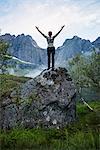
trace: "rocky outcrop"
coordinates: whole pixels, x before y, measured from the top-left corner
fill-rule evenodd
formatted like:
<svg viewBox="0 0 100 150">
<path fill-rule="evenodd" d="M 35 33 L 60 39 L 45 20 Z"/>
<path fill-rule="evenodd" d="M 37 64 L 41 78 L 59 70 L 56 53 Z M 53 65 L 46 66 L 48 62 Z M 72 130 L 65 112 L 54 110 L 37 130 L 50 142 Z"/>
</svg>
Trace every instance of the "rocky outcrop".
<svg viewBox="0 0 100 150">
<path fill-rule="evenodd" d="M 12 128 L 18 126 L 26 127 L 30 128 L 37 127 L 46 127 L 50 128 L 54 127 L 59 128 L 65 126 L 69 123 L 75 120 L 76 114 L 76 99 L 75 101 L 76 95 L 76 91 L 75 86 L 66 69 L 62 68 L 58 68 L 53 71 L 49 70 L 44 70 L 40 75 L 33 79 L 28 80 L 27 82 L 23 84 L 20 88 L 13 91 L 10 95 L 10 96 L 3 100 L 1 104 L 1 108 L 0 127 L 4 129 Z"/>
</svg>

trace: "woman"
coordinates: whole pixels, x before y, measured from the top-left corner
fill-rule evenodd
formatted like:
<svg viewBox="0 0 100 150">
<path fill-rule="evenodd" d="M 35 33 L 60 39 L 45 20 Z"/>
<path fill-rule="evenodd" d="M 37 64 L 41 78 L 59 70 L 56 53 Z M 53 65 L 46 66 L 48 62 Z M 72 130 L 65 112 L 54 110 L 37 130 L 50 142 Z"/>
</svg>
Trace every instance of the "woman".
<svg viewBox="0 0 100 150">
<path fill-rule="evenodd" d="M 48 45 L 47 49 L 48 61 L 48 71 L 50 68 L 50 59 L 52 55 L 52 70 L 54 70 L 54 61 L 55 49 L 54 45 L 53 45 L 55 37 L 57 37 L 57 35 L 61 32 L 65 25 L 63 26 L 62 26 L 58 33 L 56 33 L 53 37 L 52 35 L 52 31 L 50 31 L 48 32 L 48 36 L 47 36 L 41 32 L 37 26 L 36 27 L 37 30 L 46 38 Z"/>
</svg>

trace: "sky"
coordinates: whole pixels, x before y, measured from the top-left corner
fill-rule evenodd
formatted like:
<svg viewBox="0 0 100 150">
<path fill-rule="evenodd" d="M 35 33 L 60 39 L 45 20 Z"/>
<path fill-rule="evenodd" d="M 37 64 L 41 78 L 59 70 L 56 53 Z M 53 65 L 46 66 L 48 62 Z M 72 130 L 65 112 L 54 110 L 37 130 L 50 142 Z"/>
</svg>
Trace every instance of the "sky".
<svg viewBox="0 0 100 150">
<path fill-rule="evenodd" d="M 45 34 L 47 35 L 48 31 L 52 31 L 54 36 L 59 30 L 60 30 L 61 26 L 65 25 L 65 27 L 59 35 L 55 40 L 55 47 L 58 47 L 62 45 L 65 40 L 66 39 L 71 38 L 75 35 L 85 39 L 89 39 L 90 41 L 94 41 L 99 35 L 100 37 L 100 0 L 0 0 L 0 24 L 1 34 L 9 33 L 16 36 L 23 33 L 26 35 L 31 35 L 40 47 L 44 48 L 48 47 L 46 41 L 42 35 L 36 30 L 35 26 L 38 26 L 41 31 Z"/>
</svg>

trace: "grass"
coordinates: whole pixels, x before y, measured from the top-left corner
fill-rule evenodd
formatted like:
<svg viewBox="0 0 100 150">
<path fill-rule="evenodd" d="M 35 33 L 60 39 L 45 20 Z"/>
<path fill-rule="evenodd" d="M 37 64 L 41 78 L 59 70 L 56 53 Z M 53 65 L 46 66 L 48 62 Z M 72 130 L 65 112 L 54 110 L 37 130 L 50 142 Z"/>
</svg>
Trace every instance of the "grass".
<svg viewBox="0 0 100 150">
<path fill-rule="evenodd" d="M 18 77 L 11 75 L 4 75 L 6 74 L 2 75 L 0 73 L 0 98 L 5 97 L 8 95 L 10 95 L 11 91 L 13 91 L 13 89 L 18 87 L 23 83 L 24 83 L 30 79 L 26 77 Z"/>
<path fill-rule="evenodd" d="M 100 137 L 99 132 L 99 122 L 100 118 L 99 114 L 100 108 L 100 102 L 90 102 L 90 104 L 94 109 L 95 110 L 94 112 L 90 112 L 83 104 L 78 103 L 77 108 L 77 121 L 67 126 L 65 127 L 67 128 L 57 129 L 45 129 L 41 128 L 37 129 L 26 129 L 18 128 L 6 131 L 1 131 L 0 137 L 1 149 L 4 150 L 29 150 L 29 149 L 36 150 L 99 150 Z"/>
<path fill-rule="evenodd" d="M 20 149 L 40 149 L 44 150 L 46 148 L 49 150 L 54 150 L 52 149 L 58 150 L 62 150 L 66 149 L 73 150 L 81 150 L 79 149 L 88 150 L 94 150 L 97 148 L 99 150 L 98 139 L 98 134 L 96 137 L 92 131 L 85 133 L 81 131 L 79 131 L 71 135 L 68 133 L 67 129 L 57 131 L 56 129 L 50 130 L 50 129 L 46 131 L 47 130 L 36 129 L 32 129 L 30 130 L 14 130 L 9 133 L 4 134 L 0 137 L 2 138 L 1 143 L 1 148 L 3 149 L 7 149 L 7 148 L 11 149 L 15 149 L 15 148 L 19 150 Z M 62 135 L 63 132 L 63 137 Z"/>
<path fill-rule="evenodd" d="M 49 150 L 99 150 L 100 148 L 99 146 L 100 142 L 100 130 L 99 132 L 100 126 L 100 102 L 98 101 L 91 101 L 93 102 L 89 102 L 89 104 L 94 110 L 92 113 L 86 106 L 81 103 L 77 102 L 77 117 L 76 122 L 66 126 L 66 128 L 58 129 L 46 129 L 40 128 L 36 129 L 32 129 L 16 128 L 11 130 L 5 131 L 1 130 L 0 135 L 0 150 Z M 19 87 L 21 83 L 22 84 L 26 82 L 29 78 L 19 77 L 8 75 L 0 75 L 1 89 L 0 89 L 2 97 L 7 96 L 7 92 L 9 95 L 10 93 L 13 89 Z"/>
</svg>

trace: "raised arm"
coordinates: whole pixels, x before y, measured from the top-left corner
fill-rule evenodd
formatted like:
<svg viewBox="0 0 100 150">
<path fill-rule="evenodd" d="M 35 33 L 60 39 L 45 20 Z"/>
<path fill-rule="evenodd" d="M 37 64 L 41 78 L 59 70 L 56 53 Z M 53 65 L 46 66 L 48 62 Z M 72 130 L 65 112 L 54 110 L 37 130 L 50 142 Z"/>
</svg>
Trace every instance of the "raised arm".
<svg viewBox="0 0 100 150">
<path fill-rule="evenodd" d="M 58 35 L 62 30 L 65 26 L 64 24 L 59 31 L 52 37 L 54 38 L 58 36 Z"/>
<path fill-rule="evenodd" d="M 47 36 L 41 32 L 37 26 L 35 26 L 38 31 L 46 38 L 47 38 Z"/>
</svg>

